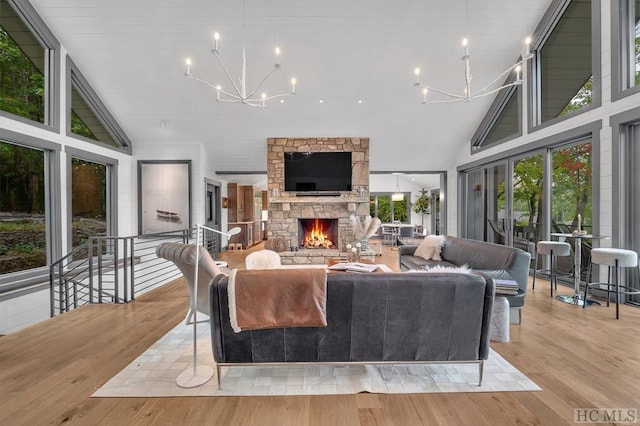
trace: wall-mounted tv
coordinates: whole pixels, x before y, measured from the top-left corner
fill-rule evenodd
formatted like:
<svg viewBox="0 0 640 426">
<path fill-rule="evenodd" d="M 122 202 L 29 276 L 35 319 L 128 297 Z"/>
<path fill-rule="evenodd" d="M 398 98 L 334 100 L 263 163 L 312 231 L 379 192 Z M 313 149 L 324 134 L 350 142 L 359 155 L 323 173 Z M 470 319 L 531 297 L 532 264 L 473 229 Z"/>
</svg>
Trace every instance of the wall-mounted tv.
<svg viewBox="0 0 640 426">
<path fill-rule="evenodd" d="M 284 154 L 284 167 L 285 191 L 298 192 L 351 191 L 352 185 L 352 152 L 290 152 Z"/>
</svg>

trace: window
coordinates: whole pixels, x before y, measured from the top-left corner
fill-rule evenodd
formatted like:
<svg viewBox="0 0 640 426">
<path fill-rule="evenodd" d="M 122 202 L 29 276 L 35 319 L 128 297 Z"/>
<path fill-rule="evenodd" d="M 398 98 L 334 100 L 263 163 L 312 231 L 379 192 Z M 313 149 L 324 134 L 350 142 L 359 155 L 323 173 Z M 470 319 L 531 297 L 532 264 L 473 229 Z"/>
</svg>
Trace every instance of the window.
<svg viewBox="0 0 640 426">
<path fill-rule="evenodd" d="M 600 35 L 599 0 L 564 0 L 553 3 L 547 18 L 543 19 L 534 37 L 535 41 L 531 91 L 532 112 L 531 122 L 534 126 L 556 121 L 562 117 L 599 105 L 600 63 L 599 57 L 600 53 L 599 43 Z"/>
<path fill-rule="evenodd" d="M 47 253 L 46 248 L 47 242 L 45 212 L 45 153 L 41 150 L 28 148 L 6 142 L 0 141 L 0 215 L 0 274 L 5 274 L 45 266 L 47 262 Z"/>
<path fill-rule="evenodd" d="M 521 110 L 520 87 L 516 87 L 512 86 L 501 90 L 487 113 L 471 141 L 472 145 L 472 152 L 478 152 L 483 148 L 490 147 L 514 138 L 522 134 L 521 118 Z"/>
<path fill-rule="evenodd" d="M 57 41 L 48 31 L 35 12 L 27 2 L 0 0 L 0 110 L 14 118 L 33 123 L 58 128 L 57 117 L 58 86 L 56 75 L 57 52 L 59 48 Z"/>
<path fill-rule="evenodd" d="M 107 236 L 107 224 L 106 220 L 107 212 L 107 169 L 105 165 L 77 158 L 72 158 L 72 239 L 72 248 L 77 247 L 93 236 Z"/>
<path fill-rule="evenodd" d="M 68 99 L 69 111 L 67 125 L 67 135 L 82 139 L 89 142 L 96 143 L 127 152 L 131 152 L 131 143 L 124 132 L 81 74 L 73 62 L 67 56 L 67 64 L 69 75 L 69 86 Z"/>
<path fill-rule="evenodd" d="M 76 248 L 92 237 L 111 235 L 116 235 L 115 208 L 117 193 L 115 181 L 117 161 L 112 159 L 87 152 L 67 147 L 70 158 L 67 166 L 69 170 L 69 210 L 71 214 L 69 222 L 69 241 L 71 248 Z M 87 252 L 82 250 L 73 259 L 87 257 Z"/>
<path fill-rule="evenodd" d="M 612 54 L 612 96 L 614 100 L 640 91 L 640 0 L 612 0 L 612 7 L 612 44 L 611 48 Z"/>
<path fill-rule="evenodd" d="M 370 198 L 370 215 L 373 217 L 377 217 L 384 223 L 391 223 L 397 221 L 408 224 L 410 216 L 408 200 L 410 199 L 411 193 L 404 193 L 404 201 L 393 201 L 390 193 L 371 193 Z"/>
</svg>

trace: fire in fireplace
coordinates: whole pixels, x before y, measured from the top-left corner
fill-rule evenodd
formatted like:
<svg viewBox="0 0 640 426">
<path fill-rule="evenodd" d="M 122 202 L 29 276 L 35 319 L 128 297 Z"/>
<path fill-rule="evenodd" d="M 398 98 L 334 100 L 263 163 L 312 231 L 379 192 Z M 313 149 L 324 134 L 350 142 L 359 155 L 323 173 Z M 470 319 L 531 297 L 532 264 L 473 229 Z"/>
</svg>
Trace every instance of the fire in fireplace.
<svg viewBox="0 0 640 426">
<path fill-rule="evenodd" d="M 307 249 L 316 249 L 335 248 L 338 235 L 337 231 L 338 227 L 338 219 L 325 219 L 315 218 L 313 219 L 299 219 L 298 224 L 298 234 L 300 237 L 300 248 Z"/>
</svg>

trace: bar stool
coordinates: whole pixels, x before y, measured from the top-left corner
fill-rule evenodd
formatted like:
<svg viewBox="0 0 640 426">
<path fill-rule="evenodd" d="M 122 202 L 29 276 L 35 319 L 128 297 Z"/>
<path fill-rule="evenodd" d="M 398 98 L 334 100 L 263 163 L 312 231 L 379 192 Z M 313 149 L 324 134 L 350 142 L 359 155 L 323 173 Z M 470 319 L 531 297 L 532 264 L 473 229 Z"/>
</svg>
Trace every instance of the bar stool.
<svg viewBox="0 0 640 426">
<path fill-rule="evenodd" d="M 533 278 L 532 289 L 535 289 L 535 285 L 536 275 L 538 271 L 548 271 L 550 276 L 550 294 L 552 298 L 553 296 L 554 285 L 557 291 L 557 256 L 571 256 L 571 248 L 570 243 L 554 241 L 538 241 L 536 248 L 535 259 L 535 266 L 533 274 Z M 539 259 L 539 255 L 549 255 L 551 264 L 549 269 L 538 269 Z"/>
<path fill-rule="evenodd" d="M 638 266 L 638 254 L 634 251 L 625 249 L 609 248 L 595 248 L 591 250 L 591 258 L 587 282 L 585 286 L 584 300 L 587 300 L 587 292 L 590 287 L 597 287 L 606 286 L 607 294 L 607 306 L 609 306 L 610 299 L 609 295 L 612 288 L 615 288 L 616 312 L 616 319 L 619 319 L 619 302 L 620 294 L 640 294 L 640 288 L 636 289 L 628 286 L 619 285 L 619 268 L 634 268 Z M 608 268 L 608 283 L 590 283 L 593 263 L 600 265 L 606 265 Z M 611 268 L 615 267 L 615 282 L 611 284 Z M 583 306 L 585 308 L 586 302 Z"/>
</svg>

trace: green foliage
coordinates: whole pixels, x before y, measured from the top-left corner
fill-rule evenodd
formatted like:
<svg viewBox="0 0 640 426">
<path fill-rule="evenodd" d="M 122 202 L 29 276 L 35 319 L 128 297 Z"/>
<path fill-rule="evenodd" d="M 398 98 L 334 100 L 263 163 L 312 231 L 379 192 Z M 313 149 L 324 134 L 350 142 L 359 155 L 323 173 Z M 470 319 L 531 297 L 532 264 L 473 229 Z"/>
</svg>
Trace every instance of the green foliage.
<svg viewBox="0 0 640 426">
<path fill-rule="evenodd" d="M 71 133 L 82 136 L 98 141 L 98 138 L 94 134 L 85 124 L 76 113 L 72 109 L 71 128 Z"/>
<path fill-rule="evenodd" d="M 591 104 L 593 100 L 593 76 L 591 76 L 584 84 L 576 94 L 563 109 L 558 116 L 562 116 L 567 114 L 581 109 L 586 106 Z"/>
<path fill-rule="evenodd" d="M 413 208 L 414 212 L 422 215 L 427 214 L 431 211 L 429 210 L 430 204 L 430 199 L 429 194 L 423 193 L 414 201 Z"/>
<path fill-rule="evenodd" d="M 45 208 L 44 153 L 41 151 L 6 143 L 0 141 L 0 210 L 4 211 L 28 213 L 43 213 Z"/>
<path fill-rule="evenodd" d="M 11 38 L 4 29 L 0 27 L 0 109 L 7 112 L 38 122 L 44 123 L 45 113 L 45 91 L 44 76 L 38 68 Z"/>
<path fill-rule="evenodd" d="M 408 216 L 407 200 L 406 199 L 400 202 L 393 202 L 390 195 L 371 196 L 370 213 L 372 217 L 376 216 L 374 199 L 377 198 L 378 203 L 377 210 L 377 217 L 383 222 L 391 222 L 392 220 L 404 222 L 407 222 Z M 393 205 L 393 218 L 391 213 Z"/>
<path fill-rule="evenodd" d="M 9 251 L 8 247 L 4 246 L 5 245 L 0 245 L 0 256 L 3 255 L 4 255 Z"/>
<path fill-rule="evenodd" d="M 14 251 L 18 252 L 22 254 L 30 254 L 36 251 L 38 248 L 36 244 L 28 243 L 18 243 L 11 249 Z"/>
</svg>

